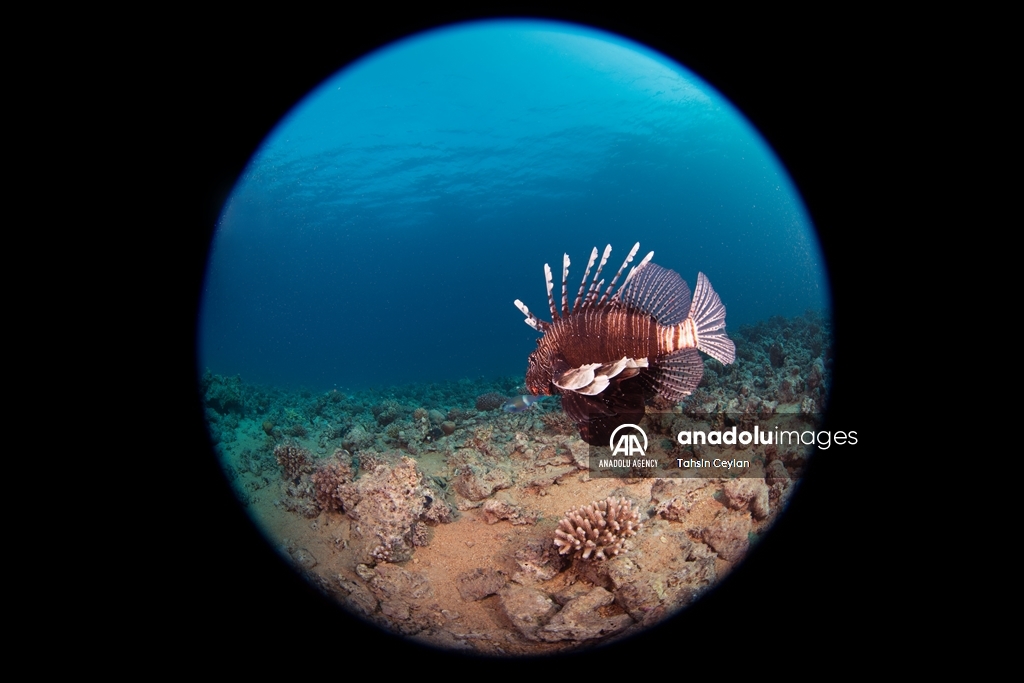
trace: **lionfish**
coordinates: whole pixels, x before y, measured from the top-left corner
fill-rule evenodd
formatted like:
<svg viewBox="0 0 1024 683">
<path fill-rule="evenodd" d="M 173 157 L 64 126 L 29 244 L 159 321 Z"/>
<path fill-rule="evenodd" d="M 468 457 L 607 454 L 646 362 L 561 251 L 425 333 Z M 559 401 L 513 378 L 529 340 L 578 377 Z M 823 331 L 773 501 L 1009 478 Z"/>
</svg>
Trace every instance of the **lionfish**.
<svg viewBox="0 0 1024 683">
<path fill-rule="evenodd" d="M 621 424 L 638 423 L 645 413 L 645 400 L 656 394 L 673 403 L 691 394 L 703 376 L 703 361 L 697 349 L 727 365 L 735 360 L 735 345 L 724 332 L 726 309 L 703 273 L 698 273 L 695 296 L 678 273 L 652 263 L 653 251 L 631 269 L 617 292 L 615 285 L 640 248 L 636 243 L 602 295 L 603 280 L 598 280 L 612 250 L 608 244 L 588 288 L 587 281 L 599 251 L 594 247 L 572 308 L 568 306 L 567 281 L 570 262 L 568 254 L 563 256 L 561 310 L 555 306 L 551 266 L 544 266 L 552 322 L 541 321 L 518 299 L 513 303 L 526 317 L 526 323 L 543 334 L 527 361 L 526 386 L 533 395 L 560 394 L 564 411 L 576 423 L 582 439 L 592 445 L 607 445 L 612 432 Z"/>
</svg>

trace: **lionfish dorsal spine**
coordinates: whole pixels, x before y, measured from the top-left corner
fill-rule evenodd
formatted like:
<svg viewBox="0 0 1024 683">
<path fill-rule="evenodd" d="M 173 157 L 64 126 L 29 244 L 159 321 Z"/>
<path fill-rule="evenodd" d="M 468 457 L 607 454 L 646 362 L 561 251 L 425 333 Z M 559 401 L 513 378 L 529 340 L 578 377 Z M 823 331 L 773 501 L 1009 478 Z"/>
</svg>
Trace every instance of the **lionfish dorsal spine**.
<svg viewBox="0 0 1024 683">
<path fill-rule="evenodd" d="M 567 295 L 567 282 L 570 259 L 567 253 L 563 255 L 562 284 L 562 317 L 568 317 L 569 313 Z"/>
<path fill-rule="evenodd" d="M 549 323 L 539 320 L 527 307 L 520 299 L 515 299 L 514 304 L 526 317 L 526 324 L 538 331 L 544 331 L 548 328 Z"/>
<path fill-rule="evenodd" d="M 597 282 L 593 292 L 588 296 L 585 306 L 594 306 L 598 294 L 604 284 L 605 280 L 602 279 L 598 282 Z"/>
<path fill-rule="evenodd" d="M 596 298 L 604 281 L 599 279 L 601 273 L 603 268 L 607 262 L 612 249 L 610 244 L 605 247 L 602 258 L 595 273 L 591 284 L 583 304 L 583 307 L 591 306 Z"/>
<path fill-rule="evenodd" d="M 604 294 L 598 302 L 597 305 L 599 306 L 605 303 L 609 296 L 614 290 L 616 283 L 628 264 L 631 263 L 640 246 L 638 241 L 631 250 L 615 275 Z"/>
<path fill-rule="evenodd" d="M 584 291 L 591 269 L 595 262 L 598 254 L 597 248 L 595 246 L 593 249 L 580 285 L 579 291 L 573 305 L 573 311 L 579 310 Z"/>
<path fill-rule="evenodd" d="M 639 264 L 631 268 L 621 286 L 612 298 L 613 301 L 620 301 L 622 298 L 623 292 L 627 287 L 634 276 L 638 272 L 651 261 L 655 252 L 651 251 L 643 258 Z"/>
<path fill-rule="evenodd" d="M 557 321 L 559 317 L 553 295 L 553 286 L 552 272 L 549 264 L 545 264 L 544 268 L 548 301 L 550 310 L 552 317 L 552 321 Z"/>
</svg>

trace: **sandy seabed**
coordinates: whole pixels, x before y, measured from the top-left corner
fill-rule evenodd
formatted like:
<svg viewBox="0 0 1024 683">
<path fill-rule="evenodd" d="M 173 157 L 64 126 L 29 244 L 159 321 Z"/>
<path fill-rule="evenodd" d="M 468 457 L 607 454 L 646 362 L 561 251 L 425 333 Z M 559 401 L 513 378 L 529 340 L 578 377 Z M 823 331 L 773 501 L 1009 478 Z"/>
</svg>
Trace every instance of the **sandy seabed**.
<svg viewBox="0 0 1024 683">
<path fill-rule="evenodd" d="M 775 429 L 814 430 L 826 398 L 829 373 L 826 323 L 810 313 L 798 319 L 775 319 L 736 334 L 739 361 L 728 369 L 709 359 L 701 387 L 680 405 L 651 405 L 641 425 L 652 440 L 647 454 L 666 462 L 682 458 L 747 460 L 749 465 L 669 478 L 595 476 L 589 466 L 589 449 L 552 398 L 521 413 L 502 413 L 487 396 L 512 395 L 516 379 L 483 387 L 479 382 L 356 394 L 293 392 L 246 386 L 240 379 L 206 375 L 203 380 L 210 426 L 224 468 L 241 501 L 275 547 L 314 585 L 354 614 L 382 628 L 445 649 L 495 655 L 535 655 L 581 648 L 637 633 L 677 613 L 723 579 L 782 513 L 813 448 L 802 444 L 682 446 L 673 438 L 680 430 Z M 621 540 L 619 555 L 602 558 L 558 550 L 555 533 L 568 511 L 609 499 L 628 503 L 639 528 Z"/>
</svg>

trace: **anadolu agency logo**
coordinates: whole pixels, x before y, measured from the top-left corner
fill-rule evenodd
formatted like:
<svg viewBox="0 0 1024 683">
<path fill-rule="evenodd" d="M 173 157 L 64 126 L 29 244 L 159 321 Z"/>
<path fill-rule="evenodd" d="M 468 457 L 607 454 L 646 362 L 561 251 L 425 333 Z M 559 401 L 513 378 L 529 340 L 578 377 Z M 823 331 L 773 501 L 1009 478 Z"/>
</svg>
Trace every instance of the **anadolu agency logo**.
<svg viewBox="0 0 1024 683">
<path fill-rule="evenodd" d="M 609 446 L 612 456 L 637 457 L 645 458 L 648 445 L 648 438 L 643 429 L 634 424 L 625 423 L 619 426 L 612 433 L 609 439 Z M 629 427 L 634 432 L 619 432 Z M 643 440 L 642 447 L 635 431 Z"/>
<path fill-rule="evenodd" d="M 668 476 L 661 472 L 658 459 L 647 455 L 649 444 L 645 431 L 637 425 L 627 423 L 619 426 L 611 433 L 608 445 L 611 454 L 602 456 L 591 451 L 590 469 L 592 476 Z"/>
</svg>

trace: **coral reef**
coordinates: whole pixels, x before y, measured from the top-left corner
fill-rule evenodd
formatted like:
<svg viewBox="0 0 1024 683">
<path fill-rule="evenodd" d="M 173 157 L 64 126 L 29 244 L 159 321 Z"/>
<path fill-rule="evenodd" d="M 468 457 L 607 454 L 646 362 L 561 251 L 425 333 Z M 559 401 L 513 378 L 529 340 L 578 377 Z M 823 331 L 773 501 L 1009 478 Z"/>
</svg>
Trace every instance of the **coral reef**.
<svg viewBox="0 0 1024 683">
<path fill-rule="evenodd" d="M 602 501 L 596 501 L 586 506 L 568 511 L 555 532 L 554 544 L 559 548 L 559 554 L 563 555 L 573 551 L 573 558 L 587 560 L 593 557 L 599 560 L 618 555 L 623 549 L 623 541 L 634 534 L 641 524 L 637 512 L 631 509 L 631 502 L 624 498 L 609 497 Z"/>
</svg>

